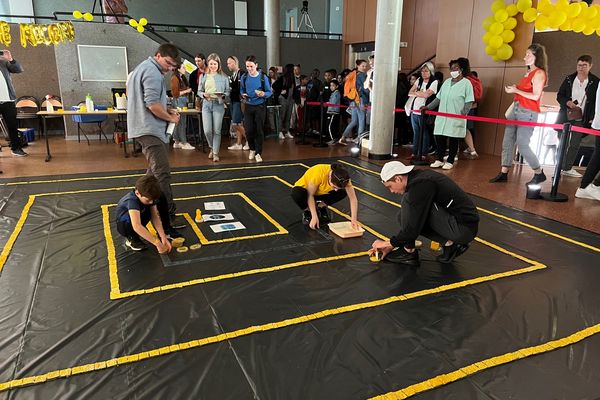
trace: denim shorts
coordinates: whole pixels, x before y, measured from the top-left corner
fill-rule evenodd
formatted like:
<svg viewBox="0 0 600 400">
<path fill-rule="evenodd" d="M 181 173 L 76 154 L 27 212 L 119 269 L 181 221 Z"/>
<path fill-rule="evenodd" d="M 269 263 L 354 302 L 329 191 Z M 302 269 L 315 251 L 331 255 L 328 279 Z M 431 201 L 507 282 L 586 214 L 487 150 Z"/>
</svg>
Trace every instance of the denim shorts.
<svg viewBox="0 0 600 400">
<path fill-rule="evenodd" d="M 231 123 L 234 124 L 241 124 L 243 120 L 243 114 L 241 110 L 241 103 L 239 102 L 232 102 L 231 105 Z"/>
</svg>

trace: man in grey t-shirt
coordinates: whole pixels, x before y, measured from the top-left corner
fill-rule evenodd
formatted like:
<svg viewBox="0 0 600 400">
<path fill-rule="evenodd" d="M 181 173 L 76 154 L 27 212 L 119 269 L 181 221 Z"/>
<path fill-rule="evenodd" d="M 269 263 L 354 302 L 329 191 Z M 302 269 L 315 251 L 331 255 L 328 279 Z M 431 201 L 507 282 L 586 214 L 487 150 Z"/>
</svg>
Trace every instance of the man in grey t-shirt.
<svg viewBox="0 0 600 400">
<path fill-rule="evenodd" d="M 147 174 L 155 176 L 160 184 L 161 190 L 167 199 L 172 226 L 175 226 L 174 221 L 176 208 L 174 202 L 170 184 L 171 180 L 170 167 L 167 150 L 169 139 L 166 130 L 169 122 L 178 123 L 180 118 L 176 111 L 167 109 L 167 101 L 166 88 L 164 82 L 164 73 L 178 68 L 180 64 L 179 53 L 178 49 L 172 44 L 161 44 L 157 50 L 155 55 L 140 63 L 131 74 L 127 83 L 127 91 L 128 97 L 127 108 L 128 116 L 127 121 L 129 138 L 134 138 L 142 147 L 142 151 L 148 162 Z M 178 232 L 171 232 L 176 236 Z M 170 232 L 166 232 L 171 237 Z"/>
<path fill-rule="evenodd" d="M 10 140 L 11 153 L 15 156 L 27 156 L 27 153 L 23 151 L 21 141 L 19 140 L 17 120 L 16 98 L 16 94 L 10 74 L 23 72 L 23 68 L 12 56 L 10 50 L 0 50 L 0 114 L 3 117 Z"/>
</svg>

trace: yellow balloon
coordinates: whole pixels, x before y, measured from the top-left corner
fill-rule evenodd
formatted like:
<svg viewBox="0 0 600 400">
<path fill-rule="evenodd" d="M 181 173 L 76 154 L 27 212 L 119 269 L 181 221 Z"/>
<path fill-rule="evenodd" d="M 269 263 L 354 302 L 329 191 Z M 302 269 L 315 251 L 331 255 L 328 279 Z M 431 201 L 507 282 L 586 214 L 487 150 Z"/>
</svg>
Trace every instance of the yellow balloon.
<svg viewBox="0 0 600 400">
<path fill-rule="evenodd" d="M 488 45 L 489 43 L 489 39 L 493 36 L 490 32 L 486 32 L 482 37 L 482 40 L 484 44 Z"/>
<path fill-rule="evenodd" d="M 558 0 L 556 4 L 556 8 L 558 11 L 567 12 L 569 5 L 569 1 L 567 0 Z"/>
<path fill-rule="evenodd" d="M 549 19 L 547 16 L 543 15 L 539 15 L 536 20 L 535 23 L 535 29 L 539 31 L 544 31 L 549 29 L 550 25 Z"/>
<path fill-rule="evenodd" d="M 498 11 L 506 8 L 506 5 L 503 0 L 497 0 L 492 3 L 491 8 L 492 13 L 494 13 L 494 14 Z"/>
<path fill-rule="evenodd" d="M 596 34 L 599 36 L 600 36 L 600 28 L 596 30 Z"/>
<path fill-rule="evenodd" d="M 581 12 L 581 3 L 571 3 L 568 8 L 567 13 L 568 18 L 574 18 L 578 16 Z"/>
<path fill-rule="evenodd" d="M 139 25 L 137 26 L 137 30 L 139 33 L 143 33 L 145 30 L 145 28 L 143 26 Z"/>
<path fill-rule="evenodd" d="M 146 18 L 142 17 L 139 21 L 139 24 L 143 26 L 146 25 L 147 25 L 148 21 Z"/>
<path fill-rule="evenodd" d="M 579 33 L 584 31 L 583 30 L 586 28 L 586 21 L 581 18 L 576 18 L 576 19 L 572 21 L 572 30 Z"/>
<path fill-rule="evenodd" d="M 76 10 L 72 12 L 74 13 L 72 14 L 74 18 L 78 19 L 82 18 L 83 14 L 82 15 L 81 11 Z"/>
<path fill-rule="evenodd" d="M 572 24 L 571 20 L 567 19 L 567 21 L 559 26 L 559 29 L 562 31 L 571 31 L 572 29 Z"/>
<path fill-rule="evenodd" d="M 507 20 L 508 16 L 509 16 L 507 11 L 505 10 L 507 9 L 499 9 L 494 15 L 495 20 L 500 23 L 502 23 Z"/>
<path fill-rule="evenodd" d="M 513 50 L 511 46 L 507 44 L 503 44 L 498 50 L 496 54 L 497 57 L 501 60 L 505 61 L 509 60 L 512 56 L 513 54 Z"/>
<path fill-rule="evenodd" d="M 494 61 L 498 62 L 503 61 L 496 55 L 494 55 L 493 58 Z"/>
<path fill-rule="evenodd" d="M 534 22 L 536 20 L 538 13 L 536 9 L 534 8 L 528 8 L 523 14 L 523 20 L 528 23 Z"/>
<path fill-rule="evenodd" d="M 598 14 L 598 9 L 595 7 L 587 7 L 589 8 L 585 9 L 584 16 L 586 19 L 594 19 Z"/>
<path fill-rule="evenodd" d="M 511 17 L 515 16 L 519 12 L 516 5 L 515 4 L 511 4 L 506 7 L 506 11 L 507 11 L 509 17 Z"/>
<path fill-rule="evenodd" d="M 487 19 L 486 17 L 482 23 L 482 26 L 484 30 L 488 31 L 492 23 L 496 21 L 495 20 L 493 16 L 488 16 Z"/>
<path fill-rule="evenodd" d="M 495 35 L 497 36 L 492 36 L 489 41 L 489 46 L 496 49 L 500 48 L 504 42 L 502 38 L 503 37 Z"/>
<path fill-rule="evenodd" d="M 549 18 L 550 26 L 553 28 L 557 28 L 561 25 L 567 21 L 567 15 L 565 12 L 559 11 L 557 10 L 552 13 Z"/>
<path fill-rule="evenodd" d="M 498 35 L 502 33 L 504 30 L 504 25 L 498 22 L 494 22 L 490 27 L 489 32 L 490 32 L 494 35 Z"/>
<path fill-rule="evenodd" d="M 582 32 L 583 34 L 588 36 L 593 34 L 596 30 L 595 31 L 594 27 L 586 26 Z"/>
<path fill-rule="evenodd" d="M 93 16 L 91 13 L 88 12 L 83 15 L 84 20 L 90 22 L 88 21 L 92 21 L 94 17 Z"/>
<path fill-rule="evenodd" d="M 136 27 L 138 26 L 138 22 L 134 19 L 130 19 L 129 21 L 129 25 L 132 27 Z"/>
<path fill-rule="evenodd" d="M 505 30 L 501 35 L 502 39 L 504 43 L 508 43 L 512 42 L 515 38 L 515 33 L 511 30 Z"/>
<path fill-rule="evenodd" d="M 513 30 L 517 25 L 517 19 L 513 17 L 509 17 L 503 24 L 505 30 Z"/>
<path fill-rule="evenodd" d="M 485 50 L 486 54 L 490 55 L 491 56 L 495 55 L 497 51 L 498 50 L 490 46 L 486 46 Z"/>
<path fill-rule="evenodd" d="M 596 29 L 600 28 L 600 16 L 597 16 L 597 17 L 590 21 L 588 21 L 588 25 L 594 27 L 594 29 Z"/>
<path fill-rule="evenodd" d="M 530 0 L 518 0 L 517 4 L 517 8 L 519 12 L 523 13 L 528 9 L 532 7 L 532 1 Z"/>
</svg>

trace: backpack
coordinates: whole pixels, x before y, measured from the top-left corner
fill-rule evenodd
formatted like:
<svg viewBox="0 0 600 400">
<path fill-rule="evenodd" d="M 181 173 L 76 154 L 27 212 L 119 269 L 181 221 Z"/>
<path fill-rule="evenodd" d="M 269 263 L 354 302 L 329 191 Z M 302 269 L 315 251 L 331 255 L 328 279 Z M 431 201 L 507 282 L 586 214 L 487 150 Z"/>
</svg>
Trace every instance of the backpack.
<svg viewBox="0 0 600 400">
<path fill-rule="evenodd" d="M 469 75 L 465 77 L 471 82 L 473 88 L 475 103 L 479 103 L 482 97 L 483 93 L 483 87 L 481 81 L 476 77 L 470 74 Z"/>
<path fill-rule="evenodd" d="M 353 71 L 349 73 L 346 77 L 344 81 L 344 94 L 343 92 L 344 97 L 351 101 L 353 101 L 359 104 L 360 100 L 358 92 L 356 86 L 357 75 L 357 71 L 353 69 Z"/>
</svg>

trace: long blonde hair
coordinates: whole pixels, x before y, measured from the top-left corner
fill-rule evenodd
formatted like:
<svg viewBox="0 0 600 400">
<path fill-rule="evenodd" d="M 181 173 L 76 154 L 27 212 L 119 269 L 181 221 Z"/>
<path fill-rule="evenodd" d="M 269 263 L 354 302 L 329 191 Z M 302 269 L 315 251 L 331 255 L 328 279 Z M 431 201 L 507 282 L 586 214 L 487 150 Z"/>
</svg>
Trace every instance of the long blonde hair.
<svg viewBox="0 0 600 400">
<path fill-rule="evenodd" d="M 210 53 L 212 54 L 209 54 L 206 60 L 206 64 L 208 67 L 208 62 L 211 61 L 216 61 L 218 64 L 217 74 L 223 75 L 224 73 L 222 69 L 222 64 L 219 55 L 215 53 Z"/>
</svg>

